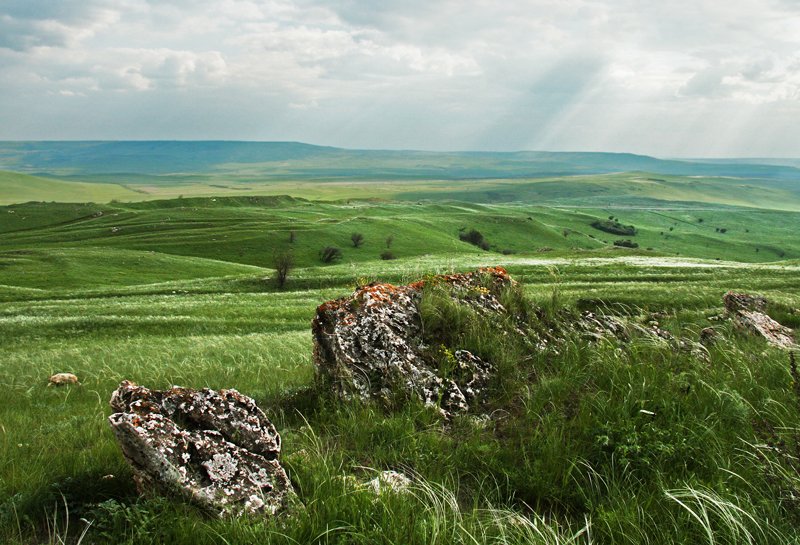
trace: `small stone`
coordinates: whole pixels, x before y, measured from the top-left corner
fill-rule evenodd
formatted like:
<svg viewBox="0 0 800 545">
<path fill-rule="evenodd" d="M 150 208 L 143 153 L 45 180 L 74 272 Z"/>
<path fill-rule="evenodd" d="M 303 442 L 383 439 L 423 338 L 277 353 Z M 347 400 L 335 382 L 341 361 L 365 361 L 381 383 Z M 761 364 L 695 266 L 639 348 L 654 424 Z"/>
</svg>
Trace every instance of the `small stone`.
<svg viewBox="0 0 800 545">
<path fill-rule="evenodd" d="M 706 327 L 700 331 L 699 338 L 701 344 L 705 346 L 710 346 L 715 344 L 719 340 L 720 336 L 719 332 L 715 328 L 711 327 Z"/>
<path fill-rule="evenodd" d="M 371 490 L 377 495 L 388 492 L 397 493 L 402 493 L 407 492 L 412 482 L 406 475 L 395 471 L 383 471 L 376 477 L 364 484 L 366 487 Z"/>
<path fill-rule="evenodd" d="M 71 373 L 58 373 L 53 375 L 49 379 L 49 383 L 53 385 L 60 386 L 70 384 L 79 384 L 77 376 Z"/>
</svg>

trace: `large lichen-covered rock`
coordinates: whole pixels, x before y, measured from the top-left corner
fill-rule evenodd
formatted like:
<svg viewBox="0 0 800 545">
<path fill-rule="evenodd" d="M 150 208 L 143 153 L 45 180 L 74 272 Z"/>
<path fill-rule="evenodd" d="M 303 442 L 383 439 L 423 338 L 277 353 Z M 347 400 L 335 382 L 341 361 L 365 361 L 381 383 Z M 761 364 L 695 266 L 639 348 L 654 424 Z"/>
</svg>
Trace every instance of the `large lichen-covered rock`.
<svg viewBox="0 0 800 545">
<path fill-rule="evenodd" d="M 796 347 L 791 329 L 780 324 L 765 313 L 767 301 L 764 297 L 732 292 L 728 292 L 722 297 L 727 312 L 733 321 L 734 326 L 739 330 L 762 337 L 769 343 L 780 348 L 789 349 Z"/>
<path fill-rule="evenodd" d="M 312 326 L 314 341 L 314 356 L 318 377 L 338 396 L 345 399 L 361 398 L 390 402 L 398 392 L 418 398 L 426 404 L 439 407 L 446 416 L 470 410 L 479 402 L 492 371 L 492 366 L 466 350 L 452 351 L 453 370 L 445 375 L 431 359 L 429 347 L 424 339 L 419 307 L 424 287 L 430 283 L 446 285 L 457 302 L 468 305 L 480 314 L 498 314 L 506 311 L 499 299 L 502 290 L 516 284 L 503 268 L 482 268 L 472 273 L 435 276 L 427 280 L 401 286 L 376 282 L 359 288 L 350 296 L 327 302 L 318 307 Z"/>
<path fill-rule="evenodd" d="M 253 400 L 232 389 L 216 391 L 208 389 L 197 390 L 175 387 L 165 391 L 150 390 L 125 380 L 113 394 L 110 403 L 114 411 L 109 420 L 125 457 L 132 466 L 137 487 L 142 493 L 155 492 L 181 496 L 217 516 L 235 516 L 245 513 L 275 514 L 287 506 L 293 495 L 292 485 L 278 460 L 281 447 L 279 433 Z"/>
</svg>

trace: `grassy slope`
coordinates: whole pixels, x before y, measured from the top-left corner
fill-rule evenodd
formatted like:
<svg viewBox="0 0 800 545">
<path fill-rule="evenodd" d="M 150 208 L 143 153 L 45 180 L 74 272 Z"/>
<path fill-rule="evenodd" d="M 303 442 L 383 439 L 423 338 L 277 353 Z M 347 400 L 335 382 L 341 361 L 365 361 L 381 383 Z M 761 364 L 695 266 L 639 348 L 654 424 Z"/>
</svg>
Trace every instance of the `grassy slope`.
<svg viewBox="0 0 800 545">
<path fill-rule="evenodd" d="M 129 267 L 148 272 L 150 282 L 242 273 L 241 263 L 270 269 L 275 252 L 291 249 L 298 267 L 319 266 L 318 253 L 321 247 L 332 245 L 342 248 L 344 265 L 378 261 L 389 236 L 393 237 L 390 250 L 398 258 L 452 255 L 492 256 L 500 260 L 503 252 L 521 256 L 549 256 L 578 251 L 586 257 L 632 253 L 613 247 L 614 240 L 629 238 L 641 245 L 635 253 L 760 262 L 800 257 L 800 243 L 792 228 L 799 221 L 796 213 L 734 208 L 655 210 L 631 210 L 446 203 L 317 203 L 286 198 L 243 198 L 183 199 L 132 204 L 94 205 L 24 204 L 0 209 L 0 285 L 46 289 L 53 281 L 51 273 L 59 272 L 78 286 L 82 275 L 109 267 L 106 283 L 132 283 L 124 278 Z M 591 228 L 593 219 L 617 216 L 623 224 L 634 224 L 639 231 L 632 237 L 619 237 Z M 460 231 L 478 229 L 492 245 L 488 253 L 459 240 Z M 353 249 L 349 236 L 354 232 L 364 233 L 365 244 Z M 290 233 L 295 232 L 295 243 L 289 243 Z M 541 254 L 546 247 L 554 253 Z"/>
<path fill-rule="evenodd" d="M 690 203 L 706 205 L 728 205 L 792 211 L 800 211 L 800 185 L 795 181 L 672 176 L 634 172 L 601 175 L 540 178 L 463 180 L 374 180 L 368 181 L 349 179 L 338 181 L 288 180 L 268 181 L 262 177 L 237 174 L 195 174 L 162 176 L 132 175 L 109 175 L 96 178 L 104 183 L 67 182 L 0 172 L 0 203 L 14 203 L 38 200 L 76 202 L 83 201 L 106 202 L 110 200 L 139 201 L 188 197 L 283 195 L 316 200 L 336 200 L 373 198 L 406 201 L 466 201 L 478 203 L 518 203 L 627 208 L 684 207 Z M 24 182 L 11 184 L 11 180 L 20 180 Z"/>
<path fill-rule="evenodd" d="M 748 531 L 759 542 L 784 543 L 791 530 L 792 510 L 769 500 L 770 489 L 751 445 L 761 441 L 749 425 L 754 418 L 785 426 L 796 413 L 792 411 L 788 367 L 783 354 L 737 340 L 712 353 L 712 367 L 691 365 L 681 355 L 647 344 L 620 352 L 603 345 L 536 363 L 539 374 L 517 415 L 531 422 L 495 432 L 460 423 L 453 437 L 443 432 L 431 415 L 414 409 L 394 415 L 348 407 L 319 409 L 284 396 L 312 383 L 310 322 L 316 304 L 347 292 L 360 276 L 407 280 L 424 274 L 497 263 L 486 255 L 365 263 L 355 269 L 345 265 L 299 271 L 301 277 L 287 292 L 275 292 L 254 273 L 219 279 L 180 281 L 125 296 L 130 289 L 84 282 L 95 295 L 72 298 L 76 288 L 55 281 L 45 299 L 0 302 L 0 355 L 4 363 L 0 410 L 0 541 L 27 543 L 35 530 L 43 541 L 65 535 L 65 505 L 74 530 L 82 528 L 81 517 L 93 522 L 88 539 L 94 543 L 196 543 L 311 542 L 324 533 L 331 542 L 486 543 L 499 533 L 508 542 L 560 543 L 589 522 L 595 541 L 640 543 L 700 542 L 705 528 L 664 492 L 687 494 L 690 508 L 711 510 L 707 524 L 717 543 L 738 543 Z M 267 521 L 214 521 L 171 502 L 138 499 L 106 420 L 108 394 L 123 377 L 151 386 L 234 387 L 255 397 L 277 423 L 284 440 L 284 458 L 309 512 L 278 527 Z M 665 326 L 691 336 L 710 323 L 704 317 L 720 311 L 720 295 L 730 288 L 757 290 L 790 308 L 800 306 L 797 270 L 730 264 L 644 261 L 526 263 L 522 258 L 506 258 L 530 298 L 548 305 L 556 291 L 565 303 L 590 298 L 666 313 Z M 343 487 L 342 475 L 371 476 L 364 467 L 414 469 L 427 481 L 444 485 L 405 500 L 387 496 L 376 504 L 365 493 Z M 70 370 L 81 377 L 82 386 L 62 390 L 45 386 L 48 374 Z M 548 517 L 535 523 L 550 538 L 523 540 L 526 523 L 540 515 Z M 133 270 L 128 279 L 144 283 L 152 280 L 143 270 Z M 512 511 L 471 511 L 489 506 L 510 505 Z M 442 504 L 459 481 L 462 495 Z M 658 413 L 652 422 L 640 409 Z M 736 504 L 729 513 L 713 509 Z M 308 287 L 316 280 L 328 287 Z M 576 542 L 590 543 L 585 533 Z"/>
<path fill-rule="evenodd" d="M 589 206 L 636 207 L 660 207 L 693 203 L 730 205 L 783 210 L 800 210 L 800 183 L 782 182 L 752 179 L 671 176 L 637 172 L 557 178 L 510 180 L 487 180 L 464 184 L 461 188 L 425 187 L 415 191 L 397 194 L 397 198 L 408 200 L 429 198 L 457 200 L 475 202 L 540 202 Z"/>
<path fill-rule="evenodd" d="M 161 253 L 120 249 L 84 248 L 17 250 L 0 253 L 0 278 L 18 287 L 45 289 L 53 287 L 77 288 L 87 286 L 87 279 L 92 279 L 91 284 L 97 286 L 119 286 L 198 278 L 216 277 L 260 271 L 257 267 L 193 257 L 175 256 Z"/>
<path fill-rule="evenodd" d="M 795 543 L 800 510 L 791 499 L 800 489 L 800 474 L 789 458 L 758 447 L 768 441 L 798 442 L 798 415 L 786 354 L 734 336 L 729 326 L 707 320 L 721 310 L 720 296 L 730 288 L 763 293 L 778 304 L 776 314 L 788 325 L 800 327 L 800 282 L 795 213 L 712 206 L 653 210 L 460 203 L 318 203 L 291 199 L 239 197 L 104 205 L 25 204 L 0 209 L 0 400 L 0 500 L 0 541 L 12 543 L 54 542 L 91 520 L 88 543 L 131 543 L 378 542 L 389 543 L 563 543 L 583 528 L 575 543 L 701 543 L 710 532 L 716 543 Z M 599 300 L 645 320 L 654 311 L 672 332 L 695 338 L 701 328 L 714 324 L 728 336 L 707 365 L 672 349 L 647 342 L 626 347 L 578 344 L 560 354 L 533 361 L 534 376 L 525 382 L 504 424 L 490 429 L 463 422 L 449 435 L 432 414 L 413 406 L 394 415 L 352 406 L 321 405 L 304 390 L 313 382 L 309 325 L 316 305 L 369 280 L 411 281 L 428 274 L 504 263 L 525 286 L 525 295 L 542 305 L 594 306 Z M 256 398 L 278 425 L 284 441 L 284 458 L 308 512 L 285 523 L 259 520 L 214 521 L 171 501 L 139 499 L 106 421 L 108 395 L 123 377 L 151 386 L 234 387 Z M 367 492 L 347 488 L 344 475 L 372 476 L 369 468 L 417 471 L 423 482 L 412 497 L 387 496 L 375 503 Z M 640 229 L 633 239 L 656 250 L 615 250 L 602 241 L 618 238 L 588 227 L 592 219 L 613 216 Z M 293 248 L 299 265 L 284 292 L 265 280 L 273 251 L 287 247 L 291 230 L 298 236 Z M 457 239 L 460 227 L 479 229 L 497 250 L 514 249 L 514 256 L 482 251 Z M 77 372 L 83 385 L 66 389 L 47 388 L 46 377 L 57 371 Z M 324 244 L 342 245 L 345 256 L 340 264 L 320 266 L 315 253 Z M 691 260 L 685 256 L 761 261 L 776 261 L 780 251 L 793 260 L 774 265 Z M 391 233 L 396 262 L 377 259 Z M 354 230 L 367 236 L 363 249 L 347 247 Z"/>
<path fill-rule="evenodd" d="M 31 201 L 86 202 L 107 202 L 113 199 L 132 200 L 139 200 L 141 194 L 116 184 L 110 183 L 87 183 L 38 177 L 19 173 L 0 170 L 0 205 Z"/>
</svg>

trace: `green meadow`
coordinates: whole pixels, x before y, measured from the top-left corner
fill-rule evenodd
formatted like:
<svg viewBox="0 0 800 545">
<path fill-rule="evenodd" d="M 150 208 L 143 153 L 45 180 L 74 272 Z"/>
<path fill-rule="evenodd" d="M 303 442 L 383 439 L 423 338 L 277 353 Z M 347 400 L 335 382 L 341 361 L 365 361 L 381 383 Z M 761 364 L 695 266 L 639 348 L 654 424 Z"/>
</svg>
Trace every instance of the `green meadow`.
<svg viewBox="0 0 800 545">
<path fill-rule="evenodd" d="M 325 160 L 352 166 L 353 156 L 310 157 L 285 169 L 286 178 L 266 180 L 244 151 L 215 172 L 163 173 L 155 156 L 143 174 L 89 172 L 78 163 L 85 146 L 43 156 L 62 170 L 31 166 L 28 174 L 0 174 L 0 295 L 0 543 L 96 544 L 415 543 L 668 544 L 800 543 L 800 373 L 788 353 L 736 332 L 720 315 L 725 291 L 737 290 L 767 295 L 770 315 L 788 327 L 800 328 L 800 200 L 795 182 L 782 178 L 784 171 L 750 170 L 773 177 L 728 178 L 706 171 L 654 174 L 636 170 L 564 176 L 422 179 L 427 170 L 463 160 L 471 173 L 487 169 L 487 158 L 427 156 L 384 158 L 382 170 L 418 168 L 420 179 L 291 179 L 302 170 L 321 169 Z M 501 367 L 489 420 L 467 415 L 446 424 L 436 412 L 410 401 L 391 409 L 330 399 L 315 381 L 310 324 L 318 305 L 371 281 L 410 282 L 430 275 L 503 265 L 523 287 L 512 305 L 526 309 L 530 328 L 561 327 L 565 343 L 556 351 L 538 351 L 509 339 L 435 293 L 423 296 L 425 328 Z M 218 520 L 171 498 L 140 496 L 107 422 L 109 396 L 124 378 L 151 387 L 234 388 L 254 398 L 278 427 L 283 439 L 282 459 L 303 506 L 283 517 Z M 674 335 L 695 342 L 703 328 L 714 327 L 723 339 L 700 356 L 649 337 L 592 342 L 569 330 L 569 317 L 581 310 L 616 314 L 643 326 L 654 320 Z M 358 485 L 384 470 L 399 470 L 413 478 L 408 493 L 374 493 Z M 274 281 L 276 256 L 289 252 L 294 264 L 282 289 Z M 489 170 L 519 173 L 521 157 L 497 157 Z M 81 384 L 63 387 L 47 386 L 55 372 L 75 372 Z M 591 226 L 597 221 L 634 227 L 634 234 L 618 235 Z M 339 247 L 341 258 L 323 264 L 320 249 Z M 464 241 L 473 229 L 481 234 L 483 246 Z M 363 234 L 363 245 L 353 246 L 352 234 Z M 26 147 L 6 145 L 6 157 Z"/>
<path fill-rule="evenodd" d="M 707 320 L 721 311 L 720 295 L 732 288 L 765 293 L 773 303 L 772 313 L 789 325 L 800 326 L 800 268 L 796 265 L 744 265 L 727 262 L 640 257 L 534 259 L 468 255 L 459 257 L 426 257 L 296 269 L 286 290 L 277 291 L 268 269 L 230 270 L 223 276 L 153 282 L 148 276 L 128 285 L 87 281 L 53 275 L 48 286 L 5 288 L 0 310 L 3 363 L 0 455 L 2 540 L 11 543 L 555 543 L 797 542 L 794 494 L 800 483 L 792 451 L 798 440 L 798 396 L 787 354 L 736 334 L 727 325 Z M 330 401 L 315 389 L 309 324 L 317 305 L 375 277 L 402 282 L 433 272 L 461 270 L 502 262 L 523 285 L 526 298 L 542 307 L 613 307 L 638 320 L 658 313 L 664 328 L 695 340 L 701 327 L 716 325 L 727 341 L 712 350 L 706 364 L 649 341 L 591 344 L 576 338 L 565 353 L 534 358 L 494 425 L 477 427 L 468 418 L 447 426 L 426 408 L 411 405 L 393 412 Z M 284 519 L 217 521 L 180 503 L 157 497 L 139 498 L 106 420 L 109 394 L 123 378 L 151 386 L 234 387 L 256 399 L 278 426 L 285 444 L 283 457 L 306 510 Z M 371 492 L 349 485 L 348 475 L 367 480 L 385 468 L 403 471 L 415 477 L 411 496 L 385 494 L 376 502 Z M 76 372 L 82 384 L 63 388 L 47 387 L 47 376 L 60 371 Z M 194 273 L 198 258 L 182 258 L 186 278 Z"/>
</svg>

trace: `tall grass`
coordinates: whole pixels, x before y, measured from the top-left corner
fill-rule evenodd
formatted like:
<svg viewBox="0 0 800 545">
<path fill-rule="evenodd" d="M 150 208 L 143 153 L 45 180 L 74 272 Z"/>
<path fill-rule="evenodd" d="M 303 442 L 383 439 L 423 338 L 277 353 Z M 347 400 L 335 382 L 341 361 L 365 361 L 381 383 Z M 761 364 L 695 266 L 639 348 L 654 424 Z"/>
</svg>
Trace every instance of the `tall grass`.
<svg viewBox="0 0 800 545">
<path fill-rule="evenodd" d="M 528 280 L 523 288 L 500 295 L 509 313 L 491 320 L 457 303 L 445 290 L 426 291 L 422 303 L 423 325 L 431 347 L 468 349 L 496 366 L 491 398 L 475 412 L 445 423 L 436 411 L 410 401 L 391 410 L 365 404 L 335 402 L 314 389 L 308 321 L 317 302 L 342 293 L 360 276 L 380 275 L 380 269 L 336 267 L 324 288 L 273 293 L 247 290 L 242 283 L 215 281 L 194 292 L 121 294 L 116 288 L 99 288 L 95 298 L 77 301 L 58 291 L 43 300 L 0 303 L 0 541 L 11 543 L 217 544 L 286 543 L 609 543 L 642 544 L 691 543 L 798 543 L 800 516 L 800 400 L 787 354 L 736 334 L 727 324 L 706 320 L 720 311 L 719 295 L 730 287 L 763 285 L 788 317 L 799 303 L 796 278 L 787 272 L 724 269 L 711 276 L 695 269 L 562 265 L 554 278 L 542 266 L 518 265 L 519 276 Z M 151 386 L 234 387 L 255 398 L 278 426 L 284 441 L 283 459 L 302 505 L 284 518 L 215 520 L 169 498 L 139 497 L 107 423 L 107 397 L 123 377 Z M 647 321 L 656 311 L 663 326 L 677 335 L 693 336 L 711 323 L 724 337 L 703 359 L 663 342 L 636 336 L 629 342 L 586 340 L 554 320 L 575 315 L 574 305 L 585 289 L 610 309 L 626 309 L 627 319 Z M 400 470 L 413 478 L 407 492 L 375 494 L 362 484 L 383 470 Z M 381 265 L 398 279 L 448 267 L 444 261 Z M 563 341 L 543 351 L 527 336 L 506 334 L 515 327 L 541 334 L 554 327 Z M 83 384 L 62 389 L 46 386 L 49 373 L 75 371 Z"/>
</svg>

